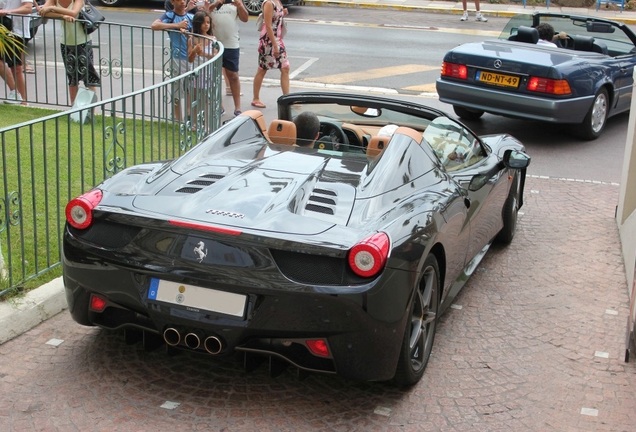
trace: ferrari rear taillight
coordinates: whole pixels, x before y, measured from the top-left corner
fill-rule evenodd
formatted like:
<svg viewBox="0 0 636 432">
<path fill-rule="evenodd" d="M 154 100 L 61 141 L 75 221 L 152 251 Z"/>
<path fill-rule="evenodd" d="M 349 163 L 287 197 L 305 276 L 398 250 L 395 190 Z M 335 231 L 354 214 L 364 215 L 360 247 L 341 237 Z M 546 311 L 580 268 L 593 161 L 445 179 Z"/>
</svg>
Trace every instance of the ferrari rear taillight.
<svg viewBox="0 0 636 432">
<path fill-rule="evenodd" d="M 557 95 L 567 95 L 571 94 L 571 89 L 567 80 L 557 80 L 545 78 L 538 77 L 534 77 L 534 76 L 529 78 L 527 86 L 527 90 L 531 91 L 550 94 Z"/>
<path fill-rule="evenodd" d="M 452 63 L 448 62 L 443 62 L 441 69 L 441 76 L 445 77 L 449 77 L 461 79 L 467 79 L 468 73 L 466 65 Z"/>
<path fill-rule="evenodd" d="M 349 252 L 349 258 L 348 256 L 349 265 L 353 272 L 359 276 L 364 277 L 372 277 L 377 275 L 384 267 L 388 256 L 390 243 L 387 234 L 380 232 L 367 238 L 353 246 Z"/>
<path fill-rule="evenodd" d="M 98 189 L 95 189 L 72 200 L 67 204 L 65 212 L 67 221 L 71 226 L 77 229 L 86 229 L 92 224 L 93 218 L 93 210 L 100 202 L 102 198 L 102 191 Z"/>
<path fill-rule="evenodd" d="M 103 298 L 94 294 L 92 294 L 90 298 L 89 309 L 96 312 L 100 313 L 104 311 L 107 305 L 107 301 Z"/>
<path fill-rule="evenodd" d="M 329 348 L 327 343 L 325 339 L 314 339 L 310 340 L 306 340 L 305 342 L 308 348 L 313 355 L 320 357 L 330 357 Z"/>
</svg>

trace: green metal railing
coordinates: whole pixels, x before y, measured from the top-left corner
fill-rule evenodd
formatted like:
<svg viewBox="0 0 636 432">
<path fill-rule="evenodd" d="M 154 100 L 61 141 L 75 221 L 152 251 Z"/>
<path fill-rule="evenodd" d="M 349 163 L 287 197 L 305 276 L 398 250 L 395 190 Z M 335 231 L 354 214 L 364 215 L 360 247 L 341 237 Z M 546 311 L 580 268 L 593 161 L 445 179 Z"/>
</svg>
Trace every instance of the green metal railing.
<svg viewBox="0 0 636 432">
<path fill-rule="evenodd" d="M 29 42 L 27 58 L 35 68 L 35 74 L 25 74 L 29 105 L 52 109 L 39 118 L 0 129 L 0 269 L 2 273 L 0 294 L 35 280 L 39 280 L 60 265 L 62 232 L 64 224 L 66 203 L 124 168 L 140 163 L 175 158 L 194 146 L 221 125 L 221 65 L 222 45 L 215 57 L 192 68 L 187 64 L 175 71 L 166 32 L 156 32 L 147 27 L 105 23 L 92 36 L 95 66 L 102 79 L 95 103 L 89 98 L 82 104 L 80 99 L 92 93 L 79 94 L 74 107 L 69 108 L 66 75 L 59 48 L 59 27 L 52 19 L 38 30 L 38 36 Z M 4 104 L 0 109 L 4 116 L 20 108 Z M 0 99 L 7 97 L 9 89 L 0 87 Z M 181 101 L 181 107 L 174 106 L 175 98 Z"/>
</svg>

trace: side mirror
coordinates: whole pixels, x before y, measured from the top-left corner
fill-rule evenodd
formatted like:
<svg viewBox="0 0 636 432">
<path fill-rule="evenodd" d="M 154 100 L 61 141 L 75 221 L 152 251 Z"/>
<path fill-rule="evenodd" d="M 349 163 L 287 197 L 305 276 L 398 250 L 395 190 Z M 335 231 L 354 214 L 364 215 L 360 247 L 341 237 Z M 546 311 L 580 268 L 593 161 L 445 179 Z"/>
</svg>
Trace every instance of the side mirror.
<svg viewBox="0 0 636 432">
<path fill-rule="evenodd" d="M 503 157 L 503 161 L 504 165 L 508 168 L 515 169 L 523 169 L 528 167 L 530 163 L 531 159 L 526 153 L 516 150 L 506 150 Z"/>
<path fill-rule="evenodd" d="M 508 149 L 510 150 L 505 150 L 502 161 L 504 166 L 511 169 L 524 169 L 529 166 L 531 159 L 527 154 L 521 151 Z M 470 181 L 468 188 L 471 191 L 476 191 L 483 187 L 495 173 L 501 169 L 501 165 L 496 165 L 487 172 L 476 175 Z"/>
</svg>

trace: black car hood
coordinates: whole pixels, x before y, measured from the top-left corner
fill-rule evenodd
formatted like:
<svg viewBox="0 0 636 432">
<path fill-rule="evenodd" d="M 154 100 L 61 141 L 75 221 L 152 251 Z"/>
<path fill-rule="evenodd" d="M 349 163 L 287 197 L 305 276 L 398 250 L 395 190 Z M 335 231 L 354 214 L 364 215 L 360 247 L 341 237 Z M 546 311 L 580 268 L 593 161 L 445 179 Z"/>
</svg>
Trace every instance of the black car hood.
<svg viewBox="0 0 636 432">
<path fill-rule="evenodd" d="M 340 159 L 297 152 L 292 150 L 278 151 L 268 149 L 262 156 L 241 164 L 213 160 L 180 174 L 171 169 L 162 171 L 136 190 L 133 206 L 140 211 L 161 214 L 171 217 L 211 224 L 217 224 L 241 228 L 309 235 L 323 232 L 335 224 L 347 225 L 355 200 L 357 186 L 367 161 L 351 161 L 345 166 Z M 282 169 L 289 166 L 296 167 L 293 171 Z"/>
</svg>

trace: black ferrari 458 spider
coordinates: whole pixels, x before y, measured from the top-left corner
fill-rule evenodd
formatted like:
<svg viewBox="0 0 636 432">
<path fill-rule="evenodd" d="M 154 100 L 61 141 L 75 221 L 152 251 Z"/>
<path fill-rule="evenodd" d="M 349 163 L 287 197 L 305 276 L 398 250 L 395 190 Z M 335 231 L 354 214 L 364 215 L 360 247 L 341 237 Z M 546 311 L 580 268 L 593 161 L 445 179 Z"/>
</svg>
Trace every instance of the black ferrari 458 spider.
<svg viewBox="0 0 636 432">
<path fill-rule="evenodd" d="M 295 93 L 278 99 L 278 118 L 267 122 L 260 111 L 248 111 L 228 122 L 194 148 L 175 160 L 150 163 L 125 169 L 67 205 L 63 250 L 64 281 L 70 312 L 77 323 L 158 335 L 170 346 L 217 356 L 244 353 L 247 365 L 255 356 L 295 365 L 299 370 L 332 373 L 358 380 L 393 380 L 399 386 L 415 385 L 422 376 L 431 353 L 438 317 L 451 303 L 493 241 L 510 242 L 514 236 L 518 211 L 523 203 L 524 180 L 530 160 L 522 144 L 510 135 L 478 136 L 442 112 L 416 103 L 368 96 L 326 93 Z M 295 117 L 304 110 L 316 113 L 321 121 L 320 137 L 313 148 L 296 147 Z"/>
</svg>

